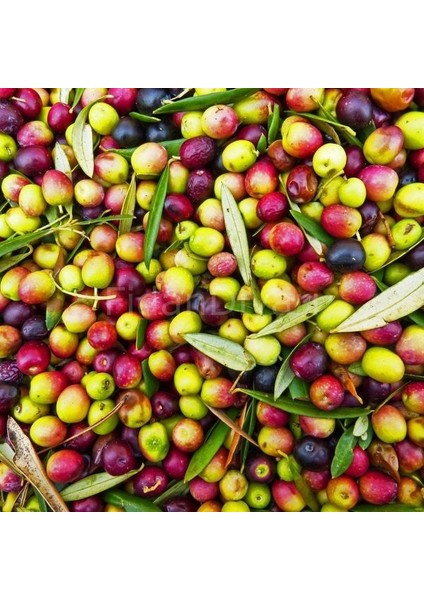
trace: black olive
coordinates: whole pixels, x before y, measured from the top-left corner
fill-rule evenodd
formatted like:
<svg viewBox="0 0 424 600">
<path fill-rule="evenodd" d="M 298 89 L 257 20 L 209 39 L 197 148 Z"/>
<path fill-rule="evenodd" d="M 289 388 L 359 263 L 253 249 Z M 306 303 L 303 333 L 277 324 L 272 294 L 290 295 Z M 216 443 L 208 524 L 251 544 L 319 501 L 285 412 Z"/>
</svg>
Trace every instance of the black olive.
<svg viewBox="0 0 424 600">
<path fill-rule="evenodd" d="M 112 133 L 112 137 L 114 138 L 121 148 L 131 148 L 139 145 L 143 143 L 145 139 L 145 136 L 143 124 L 139 121 L 127 116 L 121 118 Z"/>
<path fill-rule="evenodd" d="M 167 88 L 140 88 L 137 95 L 136 105 L 139 112 L 143 114 L 151 115 L 154 110 L 162 105 L 162 101 L 173 97 L 173 94 L 171 90 Z"/>
<path fill-rule="evenodd" d="M 280 364 L 276 364 L 271 366 L 266 366 L 256 367 L 253 374 L 253 380 L 255 389 L 261 391 L 265 392 L 269 392 L 273 391 L 276 377 L 280 368 Z"/>
<path fill-rule="evenodd" d="M 363 268 L 366 256 L 363 248 L 359 241 L 352 239 L 341 239 L 334 242 L 327 252 L 325 259 L 327 264 L 332 271 L 343 273 L 347 273 L 359 270 Z"/>
<path fill-rule="evenodd" d="M 315 438 L 311 436 L 307 436 L 296 442 L 294 450 L 294 456 L 301 466 L 312 471 L 321 471 L 329 467 L 330 465 L 332 454 L 331 450 L 327 441 L 323 439 Z"/>
<path fill-rule="evenodd" d="M 166 140 L 173 139 L 179 137 L 179 133 L 177 128 L 173 125 L 171 121 L 164 118 L 159 122 L 146 124 L 145 134 L 146 136 L 146 141 L 159 143 Z"/>
</svg>

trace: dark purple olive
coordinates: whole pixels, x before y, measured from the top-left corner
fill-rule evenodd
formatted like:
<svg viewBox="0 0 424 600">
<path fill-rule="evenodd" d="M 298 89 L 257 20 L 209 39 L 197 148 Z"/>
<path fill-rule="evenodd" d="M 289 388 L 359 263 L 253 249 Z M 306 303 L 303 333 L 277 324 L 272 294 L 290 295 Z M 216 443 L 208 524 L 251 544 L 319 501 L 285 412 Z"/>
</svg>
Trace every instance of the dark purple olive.
<svg viewBox="0 0 424 600">
<path fill-rule="evenodd" d="M 105 504 L 100 496 L 96 495 L 80 500 L 74 501 L 70 503 L 70 508 L 71 512 L 104 512 Z"/>
<path fill-rule="evenodd" d="M 379 382 L 374 379 L 367 376 L 362 379 L 361 385 L 358 388 L 358 393 L 361 398 L 368 403 L 375 406 L 385 399 L 389 395 L 391 391 L 391 387 L 389 383 L 385 383 Z"/>
<path fill-rule="evenodd" d="M 166 140 L 174 139 L 179 137 L 179 131 L 172 122 L 168 119 L 162 118 L 161 122 L 149 123 L 145 125 L 145 138 L 147 142 L 151 142 L 160 143 Z"/>
<path fill-rule="evenodd" d="M 424 267 L 424 242 L 422 242 L 406 254 L 404 261 L 408 267 L 415 271 L 420 269 Z"/>
<path fill-rule="evenodd" d="M 341 273 L 348 273 L 362 269 L 364 265 L 366 257 L 364 249 L 360 242 L 354 239 L 341 239 L 335 241 L 328 249 L 325 258 L 327 266 L 333 271 Z"/>
<path fill-rule="evenodd" d="M 201 425 L 204 431 L 205 432 L 211 428 L 216 422 L 216 417 L 210 412 L 208 412 L 203 418 L 198 421 Z"/>
<path fill-rule="evenodd" d="M 336 111 L 338 119 L 343 123 L 355 129 L 363 129 L 368 125 L 372 117 L 372 104 L 370 99 L 366 95 L 359 91 L 351 90 L 341 96 L 336 106 Z"/>
<path fill-rule="evenodd" d="M 68 432 L 68 439 L 74 436 L 78 436 L 73 439 L 65 443 L 64 447 L 68 449 L 72 449 L 80 453 L 84 453 L 91 449 L 91 448 L 97 439 L 97 435 L 91 430 L 87 431 L 83 431 L 89 427 L 87 422 L 79 422 L 74 424 L 69 425 Z"/>
<path fill-rule="evenodd" d="M 341 405 L 342 407 L 355 408 L 361 407 L 361 404 L 357 398 L 350 393 L 346 391 L 345 392 L 343 401 Z"/>
<path fill-rule="evenodd" d="M 290 366 L 296 376 L 306 381 L 313 381 L 325 373 L 328 363 L 328 358 L 324 348 L 321 344 L 314 342 L 307 342 L 294 352 L 290 359 Z"/>
<path fill-rule="evenodd" d="M 346 165 L 344 171 L 346 177 L 357 177 L 359 173 L 367 164 L 366 160 L 362 151 L 360 147 L 354 146 L 348 146 L 345 148 L 347 159 Z"/>
<path fill-rule="evenodd" d="M 424 88 L 415 88 L 414 97 L 414 101 L 420 109 L 424 109 Z"/>
<path fill-rule="evenodd" d="M 18 131 L 24 123 L 23 117 L 21 113 L 12 103 L 7 100 L 0 100 L 0 132 L 13 136 L 17 136 L 16 135 Z"/>
<path fill-rule="evenodd" d="M 0 382 L 7 383 L 12 383 L 17 385 L 22 382 L 23 377 L 23 373 L 18 368 L 16 360 L 9 359 L 7 360 L 0 361 Z"/>
<path fill-rule="evenodd" d="M 213 139 L 206 136 L 199 136 L 185 140 L 181 146 L 180 151 L 181 162 L 189 169 L 201 169 L 211 162 L 217 154 L 217 142 Z"/>
<path fill-rule="evenodd" d="M 134 494 L 146 498 L 157 497 L 165 491 L 168 485 L 169 479 L 167 475 L 163 469 L 155 465 L 147 465 L 143 470 L 135 475 L 133 479 L 133 484 Z"/>
<path fill-rule="evenodd" d="M 273 480 L 276 468 L 274 460 L 270 456 L 263 454 L 259 454 L 248 459 L 246 463 L 245 474 L 250 481 L 258 482 L 268 484 Z"/>
<path fill-rule="evenodd" d="M 208 294 L 203 298 L 202 298 L 199 304 L 198 311 L 199 315 L 204 323 L 211 326 L 219 326 L 227 320 L 229 312 L 225 307 L 223 300 L 219 297 Z"/>
<path fill-rule="evenodd" d="M 117 476 L 127 473 L 136 468 L 136 461 L 133 449 L 129 443 L 123 440 L 115 439 L 106 444 L 103 449 L 101 458 L 102 466 L 110 475 Z"/>
<path fill-rule="evenodd" d="M 257 124 L 251 124 L 243 126 L 239 129 L 236 135 L 235 139 L 240 140 L 246 140 L 252 142 L 256 147 L 262 135 L 267 136 L 267 132 L 265 128 L 261 125 Z"/>
<path fill-rule="evenodd" d="M 120 354 L 119 350 L 115 348 L 111 348 L 111 349 L 99 352 L 94 358 L 93 362 L 93 366 L 94 370 L 98 372 L 102 372 L 112 374 L 113 370 L 113 365 L 116 359 Z"/>
<path fill-rule="evenodd" d="M 121 148 L 130 148 L 138 146 L 144 142 L 145 138 L 145 133 L 143 125 L 141 122 L 128 116 L 123 116 L 120 120 L 112 132 L 112 136 Z"/>
<path fill-rule="evenodd" d="M 82 207 L 80 211 L 82 219 L 84 220 L 88 220 L 95 219 L 99 218 L 101 214 L 105 211 L 105 206 L 102 204 L 99 205 L 94 207 Z"/>
<path fill-rule="evenodd" d="M 167 455 L 163 461 L 163 466 L 168 476 L 173 479 L 181 480 L 184 478 L 191 456 L 187 453 L 181 451 L 175 446 L 172 443 Z"/>
<path fill-rule="evenodd" d="M 15 385 L 8 383 L 0 382 L 0 414 L 7 414 L 15 403 L 19 400 L 20 394 L 19 388 Z"/>
<path fill-rule="evenodd" d="M 0 161 L 0 183 L 10 172 L 10 171 L 8 163 L 4 162 L 5 161 Z"/>
<path fill-rule="evenodd" d="M 41 175 L 53 167 L 52 158 L 49 150 L 41 146 L 27 146 L 18 150 L 14 158 L 14 164 L 16 169 L 28 177 L 32 178 L 37 175 Z"/>
<path fill-rule="evenodd" d="M 152 395 L 151 402 L 153 415 L 158 419 L 165 419 L 175 415 L 179 412 L 179 400 L 177 395 L 171 392 L 161 390 Z"/>
<path fill-rule="evenodd" d="M 164 206 L 164 213 L 167 218 L 174 223 L 178 223 L 182 221 L 190 219 L 194 212 L 194 207 L 191 201 L 186 194 L 171 193 L 166 196 Z"/>
<path fill-rule="evenodd" d="M 191 362 L 192 362 L 192 358 L 191 349 L 189 345 L 187 344 L 183 344 L 175 349 L 172 354 L 176 362 L 177 366 L 184 363 Z"/>
<path fill-rule="evenodd" d="M 143 278 L 134 267 L 128 266 L 116 270 L 115 279 L 115 284 L 118 289 L 127 293 L 131 293 L 137 296 L 142 295 L 145 291 L 146 287 L 145 282 Z"/>
<path fill-rule="evenodd" d="M 358 209 L 361 215 L 362 219 L 362 225 L 360 229 L 360 234 L 363 236 L 367 235 L 372 232 L 377 223 L 379 216 L 379 210 L 376 202 L 369 201 L 365 201 Z"/>
<path fill-rule="evenodd" d="M 138 440 L 138 436 L 139 430 L 125 426 L 122 426 L 122 428 L 120 431 L 120 439 L 129 444 L 130 445 L 135 456 L 138 457 L 142 456 L 139 445 Z"/>
<path fill-rule="evenodd" d="M 187 184 L 187 194 L 194 202 L 198 203 L 212 196 L 213 196 L 214 179 L 210 171 L 206 169 L 198 169 L 190 172 Z"/>
<path fill-rule="evenodd" d="M 409 184 L 417 182 L 418 180 L 416 171 L 407 169 L 399 173 L 399 187 L 402 187 Z"/>
<path fill-rule="evenodd" d="M 164 512 L 196 512 L 201 505 L 190 496 L 177 496 L 166 501 L 162 504 L 162 508 Z"/>
<path fill-rule="evenodd" d="M 296 442 L 293 454 L 300 465 L 306 469 L 313 471 L 320 471 L 329 468 L 331 460 L 332 454 L 327 441 L 328 440 L 316 438 L 311 436 L 306 436 Z"/>
<path fill-rule="evenodd" d="M 10 325 L 17 328 L 21 328 L 25 321 L 31 317 L 36 314 L 35 308 L 33 306 L 20 301 L 15 301 L 9 303 L 6 307 L 3 312 L 3 319 L 5 324 Z"/>
<path fill-rule="evenodd" d="M 161 106 L 162 101 L 171 99 L 174 95 L 169 88 L 140 88 L 137 93 L 136 106 L 139 113 L 151 115 L 153 111 Z"/>
<path fill-rule="evenodd" d="M 269 392 L 273 391 L 276 377 L 280 368 L 281 364 L 278 363 L 274 365 L 270 366 L 255 367 L 253 375 L 253 379 L 254 389 L 265 392 Z"/>
<path fill-rule="evenodd" d="M 44 317 L 40 315 L 36 315 L 29 318 L 23 323 L 21 332 L 22 336 L 26 340 L 42 340 L 48 336 L 48 331 L 45 322 Z"/>
</svg>

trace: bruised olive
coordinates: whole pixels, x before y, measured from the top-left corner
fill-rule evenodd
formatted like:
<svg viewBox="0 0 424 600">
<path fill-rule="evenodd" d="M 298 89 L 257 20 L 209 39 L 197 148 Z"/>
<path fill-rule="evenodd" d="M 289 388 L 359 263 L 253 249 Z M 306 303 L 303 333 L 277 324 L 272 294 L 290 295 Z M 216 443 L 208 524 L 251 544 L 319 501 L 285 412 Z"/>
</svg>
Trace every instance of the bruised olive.
<svg viewBox="0 0 424 600">
<path fill-rule="evenodd" d="M 360 229 L 360 235 L 366 235 L 372 232 L 374 228 L 377 223 L 379 215 L 379 210 L 376 202 L 369 201 L 365 201 L 358 209 L 361 214 L 362 220 L 362 225 Z"/>
<path fill-rule="evenodd" d="M 311 436 L 306 436 L 295 443 L 294 456 L 301 466 L 312 471 L 320 471 L 329 467 L 331 460 L 331 451 L 328 442 L 323 439 L 315 438 Z"/>
<path fill-rule="evenodd" d="M 121 118 L 112 133 L 112 137 L 114 138 L 121 148 L 129 148 L 138 146 L 145 141 L 145 135 L 142 123 L 130 117 L 126 116 Z"/>
<path fill-rule="evenodd" d="M 325 258 L 328 266 L 334 271 L 342 273 L 348 273 L 362 269 L 364 265 L 366 256 L 363 248 L 359 241 L 352 239 L 342 239 L 335 241 L 328 250 Z"/>
</svg>

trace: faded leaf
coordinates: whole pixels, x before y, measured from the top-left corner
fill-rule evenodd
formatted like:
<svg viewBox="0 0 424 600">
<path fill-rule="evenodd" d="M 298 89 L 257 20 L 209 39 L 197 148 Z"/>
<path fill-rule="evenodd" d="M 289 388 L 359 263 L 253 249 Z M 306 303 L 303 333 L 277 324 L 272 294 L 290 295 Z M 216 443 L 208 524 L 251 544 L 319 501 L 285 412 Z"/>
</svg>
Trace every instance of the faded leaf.
<svg viewBox="0 0 424 600">
<path fill-rule="evenodd" d="M 118 235 L 122 235 L 131 231 L 132 222 L 134 217 L 134 212 L 136 200 L 136 192 L 135 173 L 133 173 L 130 183 L 121 208 L 121 216 L 126 215 L 126 217 L 122 218 L 119 223 Z"/>
<path fill-rule="evenodd" d="M 250 285 L 252 277 L 250 265 L 250 252 L 245 225 L 240 211 L 236 202 L 232 194 L 227 186 L 222 183 L 222 206 L 226 230 L 227 235 L 234 255 L 236 259 L 241 276 L 245 284 Z"/>
<path fill-rule="evenodd" d="M 254 439 L 250 435 L 243 431 L 239 425 L 228 416 L 227 412 L 223 411 L 224 410 L 214 408 L 208 405 L 208 409 L 218 418 L 237 434 L 242 437 L 248 441 L 252 444 L 258 447 L 258 445 Z"/>
<path fill-rule="evenodd" d="M 67 156 L 60 143 L 56 142 L 54 150 L 55 154 L 54 161 L 55 169 L 60 171 L 67 175 L 67 177 L 72 181 L 72 170 Z"/>
<path fill-rule="evenodd" d="M 249 96 L 258 91 L 260 88 L 235 88 L 235 89 L 222 92 L 216 92 L 197 96 L 189 97 L 174 101 L 170 101 L 153 111 L 156 114 L 172 113 L 182 111 L 203 110 L 217 104 L 230 104 Z"/>
<path fill-rule="evenodd" d="M 370 445 L 368 449 L 371 464 L 377 468 L 383 471 L 395 479 L 398 483 L 400 482 L 399 469 L 399 461 L 395 450 L 392 445 L 376 440 L 374 440 Z"/>
<path fill-rule="evenodd" d="M 251 354 L 249 353 L 239 344 L 230 340 L 215 335 L 202 333 L 196 334 L 184 334 L 184 339 L 191 345 L 219 363 L 229 368 L 240 371 L 250 370 L 254 368 L 256 364 L 255 360 Z"/>
<path fill-rule="evenodd" d="M 360 416 L 356 421 L 353 428 L 353 435 L 357 437 L 361 437 L 367 433 L 369 425 L 369 420 L 367 416 Z"/>
<path fill-rule="evenodd" d="M 103 492 L 111 488 L 119 485 L 135 475 L 143 469 L 145 465 L 142 465 L 139 469 L 133 470 L 123 475 L 117 476 L 113 476 L 106 472 L 98 473 L 90 475 L 71 484 L 61 491 L 61 496 L 66 501 L 74 501 L 84 499 Z"/>
<path fill-rule="evenodd" d="M 0 273 L 7 271 L 17 265 L 23 260 L 27 257 L 32 254 L 33 248 L 30 244 L 26 247 L 29 249 L 19 254 L 6 257 L 0 260 Z"/>
<path fill-rule="evenodd" d="M 234 434 L 229 451 L 225 465 L 225 469 L 229 466 L 232 460 L 240 442 L 241 437 L 239 433 L 234 433 Z M 243 429 L 247 408 L 247 404 L 244 404 L 242 411 L 240 415 L 236 421 L 236 425 Z"/>
<path fill-rule="evenodd" d="M 346 332 L 357 332 L 384 326 L 388 323 L 401 318 L 418 309 L 424 304 L 424 267 L 416 272 L 409 275 L 396 284 L 388 288 L 363 305 L 355 312 L 331 332 L 343 333 Z"/>
<path fill-rule="evenodd" d="M 159 496 L 152 501 L 154 505 L 160 505 L 173 497 L 178 496 L 184 494 L 188 491 L 189 487 L 188 483 L 184 481 L 177 481 L 172 485 L 171 485 Z"/>
</svg>

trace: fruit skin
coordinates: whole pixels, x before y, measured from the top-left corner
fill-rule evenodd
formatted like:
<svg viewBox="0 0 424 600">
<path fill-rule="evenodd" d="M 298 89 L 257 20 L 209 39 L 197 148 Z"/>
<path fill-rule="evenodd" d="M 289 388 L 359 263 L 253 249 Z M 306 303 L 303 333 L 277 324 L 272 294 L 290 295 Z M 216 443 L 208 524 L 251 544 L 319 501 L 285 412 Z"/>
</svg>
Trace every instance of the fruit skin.
<svg viewBox="0 0 424 600">
<path fill-rule="evenodd" d="M 388 475 L 379 471 L 371 470 L 359 478 L 359 489 L 361 497 L 364 501 L 374 505 L 383 505 L 392 502 L 396 497 L 398 490 L 398 485 L 394 479 Z"/>
<path fill-rule="evenodd" d="M 353 478 L 346 475 L 342 475 L 329 481 L 326 489 L 329 502 L 342 509 L 349 510 L 353 508 L 358 503 L 360 496 L 358 486 L 356 482 Z"/>
<path fill-rule="evenodd" d="M 372 413 L 371 420 L 374 432 L 378 438 L 382 441 L 390 444 L 404 440 L 407 434 L 407 423 L 401 412 L 395 407 L 387 404 Z"/>
<path fill-rule="evenodd" d="M 49 457 L 47 461 L 46 468 L 47 475 L 51 481 L 55 483 L 66 484 L 70 483 L 80 478 L 85 468 L 85 461 L 82 455 L 74 450 L 68 449 L 64 449 L 56 452 Z"/>
<path fill-rule="evenodd" d="M 287 482 L 279 480 L 281 481 L 274 481 L 271 489 L 273 499 L 279 508 L 285 512 L 301 512 L 306 505 L 305 501 L 293 482 Z"/>
<path fill-rule="evenodd" d="M 396 126 L 400 128 L 404 136 L 404 147 L 408 150 L 418 150 L 424 148 L 424 135 L 423 131 L 424 123 L 424 112 L 416 111 L 409 111 L 399 117 L 395 124 Z"/>
<path fill-rule="evenodd" d="M 367 375 L 380 382 L 385 383 L 394 383 L 401 380 L 405 371 L 405 367 L 401 358 L 396 354 L 387 348 L 375 346 L 366 350 L 362 358 L 361 365 Z"/>
<path fill-rule="evenodd" d="M 148 460 L 154 463 L 162 461 L 168 453 L 169 447 L 170 446 L 167 432 L 165 426 L 160 422 L 145 425 L 139 430 L 138 440 L 140 449 L 144 457 Z"/>
</svg>

